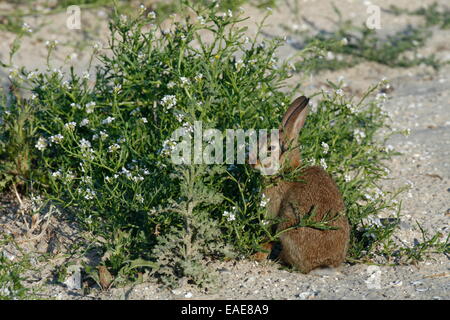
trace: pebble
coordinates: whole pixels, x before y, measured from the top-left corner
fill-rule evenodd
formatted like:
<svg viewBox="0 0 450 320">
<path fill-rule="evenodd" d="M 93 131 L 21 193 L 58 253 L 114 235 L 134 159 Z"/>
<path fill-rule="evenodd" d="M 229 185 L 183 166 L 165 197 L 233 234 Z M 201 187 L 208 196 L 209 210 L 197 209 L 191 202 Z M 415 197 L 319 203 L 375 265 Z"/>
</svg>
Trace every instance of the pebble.
<svg viewBox="0 0 450 320">
<path fill-rule="evenodd" d="M 75 271 L 64 281 L 64 283 L 68 288 L 70 290 L 77 290 L 81 289 L 81 271 L 79 270 Z"/>
<path fill-rule="evenodd" d="M 306 291 L 304 292 L 303 292 L 299 294 L 298 293 L 298 297 L 302 300 L 308 300 L 314 298 L 317 294 L 317 293 L 310 291 Z"/>
<path fill-rule="evenodd" d="M 183 292 L 179 289 L 175 289 L 171 291 L 173 293 L 171 294 L 177 295 L 181 295 L 182 293 Z"/>
<path fill-rule="evenodd" d="M 13 261 L 15 258 L 15 256 L 7 251 L 5 250 L 3 251 L 2 252 L 2 253 L 5 257 L 11 261 Z"/>
<path fill-rule="evenodd" d="M 402 281 L 400 280 L 395 281 L 391 282 L 391 285 L 397 287 L 399 287 L 403 285 Z"/>
</svg>

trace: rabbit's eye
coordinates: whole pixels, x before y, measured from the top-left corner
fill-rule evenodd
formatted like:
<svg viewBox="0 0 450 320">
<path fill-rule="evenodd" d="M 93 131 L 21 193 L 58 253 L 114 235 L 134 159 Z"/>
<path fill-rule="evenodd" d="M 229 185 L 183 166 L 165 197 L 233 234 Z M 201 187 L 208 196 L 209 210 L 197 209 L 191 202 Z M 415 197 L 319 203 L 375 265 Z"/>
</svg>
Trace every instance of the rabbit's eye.
<svg viewBox="0 0 450 320">
<path fill-rule="evenodd" d="M 274 152 L 273 151 L 277 150 L 277 146 L 276 145 L 272 145 L 268 147 L 268 151 L 270 152 Z"/>
</svg>

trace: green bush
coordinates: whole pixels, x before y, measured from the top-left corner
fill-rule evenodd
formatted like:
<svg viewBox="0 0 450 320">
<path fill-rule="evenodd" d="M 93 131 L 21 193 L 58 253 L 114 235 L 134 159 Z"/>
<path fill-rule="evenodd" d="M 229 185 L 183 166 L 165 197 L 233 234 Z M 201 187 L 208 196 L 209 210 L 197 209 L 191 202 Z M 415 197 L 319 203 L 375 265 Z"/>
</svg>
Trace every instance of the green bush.
<svg viewBox="0 0 450 320">
<path fill-rule="evenodd" d="M 101 62 L 94 75 L 87 71 L 79 76 L 75 72 L 49 69 L 45 72 L 15 70 L 11 77 L 15 85 L 29 88 L 33 96 L 19 103 L 3 105 L 3 110 L 9 113 L 23 105 L 29 106 L 37 132 L 30 132 L 30 157 L 34 157 L 33 170 L 39 168 L 48 173 L 34 182 L 48 198 L 61 204 L 87 229 L 106 240 L 104 262 L 112 273 L 134 277 L 139 266 L 146 265 L 167 284 L 175 286 L 179 277 L 202 286 L 208 283 L 202 259 L 209 257 L 231 256 L 231 250 L 243 256 L 253 253 L 264 241 L 273 240 L 270 221 L 265 220 L 266 200 L 261 197 L 263 178 L 247 165 L 176 166 L 170 161 L 171 133 L 179 127 L 190 129 L 195 121 L 202 121 L 204 128 L 229 129 L 276 128 L 297 87 L 290 93 L 283 92 L 284 82 L 290 75 L 290 66 L 276 58 L 276 50 L 284 42 L 280 39 L 264 42 L 247 38 L 239 24 L 242 18 L 230 12 L 222 14 L 212 5 L 196 10 L 197 18 L 174 23 L 169 31 L 154 25 L 154 14 L 124 17 L 116 12 L 112 18 L 109 51 L 97 55 Z M 381 161 L 394 154 L 384 146 L 385 137 L 379 130 L 387 128 L 381 106 L 386 97 L 382 94 L 372 97 L 384 82 L 370 89 L 361 101 L 346 97 L 340 83 L 329 83 L 333 90 L 319 93 L 319 103 L 314 107 L 300 136 L 305 164 L 321 164 L 336 180 L 347 204 L 347 214 L 353 227 L 349 261 L 370 260 L 374 255 L 386 252 L 397 223 L 382 224 L 376 216 L 383 210 L 389 210 L 397 217 L 399 206 L 393 199 L 394 195 L 381 191 L 378 182 L 388 174 Z"/>
</svg>

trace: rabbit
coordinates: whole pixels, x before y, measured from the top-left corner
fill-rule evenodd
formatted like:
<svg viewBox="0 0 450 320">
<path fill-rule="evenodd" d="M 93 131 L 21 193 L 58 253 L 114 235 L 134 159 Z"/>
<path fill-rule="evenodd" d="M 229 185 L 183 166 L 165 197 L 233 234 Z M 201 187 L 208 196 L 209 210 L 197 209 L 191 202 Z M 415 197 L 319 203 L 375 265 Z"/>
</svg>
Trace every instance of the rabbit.
<svg viewBox="0 0 450 320">
<path fill-rule="evenodd" d="M 280 222 L 275 226 L 277 233 L 280 232 L 281 252 L 279 257 L 284 262 L 294 267 L 303 273 L 308 273 L 312 270 L 319 267 L 338 267 L 344 260 L 348 249 L 350 228 L 345 212 L 344 202 L 336 184 L 330 176 L 322 167 L 316 166 L 300 169 L 297 181 L 284 181 L 280 178 L 275 178 L 275 183 L 265 187 L 263 193 L 268 199 L 268 210 L 269 218 L 278 218 Z M 260 153 L 268 150 L 269 154 L 264 160 L 256 159 L 252 165 L 255 169 L 261 170 L 267 167 L 276 167 L 274 163 L 287 166 L 288 170 L 299 168 L 301 161 L 298 139 L 299 133 L 304 124 L 307 115 L 309 99 L 303 96 L 294 101 L 283 116 L 279 129 L 279 141 L 272 141 L 268 144 L 262 138 L 259 143 Z M 316 228 L 306 227 L 294 227 L 306 214 L 310 214 L 310 218 L 314 221 L 319 221 L 325 217 L 329 226 L 336 227 L 336 229 L 321 230 Z M 292 229 L 282 232 L 281 231 L 291 227 Z M 264 249 L 269 249 L 266 244 Z M 311 209 L 315 213 L 311 215 Z"/>
</svg>

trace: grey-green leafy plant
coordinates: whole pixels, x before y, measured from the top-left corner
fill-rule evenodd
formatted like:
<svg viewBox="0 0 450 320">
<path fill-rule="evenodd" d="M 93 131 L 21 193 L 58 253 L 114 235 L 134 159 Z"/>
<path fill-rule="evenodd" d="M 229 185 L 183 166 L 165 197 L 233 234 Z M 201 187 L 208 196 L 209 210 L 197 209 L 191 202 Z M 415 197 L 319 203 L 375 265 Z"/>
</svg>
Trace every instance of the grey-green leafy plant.
<svg viewBox="0 0 450 320">
<path fill-rule="evenodd" d="M 402 30 L 384 37 L 380 36 L 377 30 L 369 28 L 365 25 L 356 27 L 351 20 L 343 21 L 339 10 L 335 7 L 339 19 L 336 25 L 336 30 L 331 32 L 321 30 L 315 33 L 300 31 L 294 31 L 299 37 L 303 49 L 300 53 L 302 60 L 294 64 L 298 70 L 309 70 L 313 72 L 324 70 L 336 70 L 353 66 L 364 61 L 372 61 L 392 67 L 410 67 L 422 64 L 430 66 L 438 70 L 442 63 L 433 55 L 423 57 L 417 54 L 418 49 L 424 46 L 432 31 L 420 27 L 408 26 Z"/>
<path fill-rule="evenodd" d="M 23 284 L 26 279 L 23 275 L 24 271 L 29 268 L 29 264 L 26 259 L 19 259 L 16 257 L 9 258 L 6 253 L 2 248 L 13 240 L 9 237 L 4 235 L 0 241 L 0 300 L 11 300 L 26 299 L 30 298 L 30 290 Z"/>
<path fill-rule="evenodd" d="M 229 257 L 233 255 L 231 248 L 224 244 L 223 237 L 218 222 L 211 217 L 208 209 L 212 206 L 217 206 L 223 201 L 223 197 L 205 184 L 216 174 L 214 169 L 202 166 L 178 167 L 173 175 L 173 179 L 180 180 L 180 192 L 178 200 L 168 200 L 167 207 L 156 210 L 151 214 L 166 214 L 170 212 L 174 213 L 180 217 L 180 224 L 172 226 L 166 234 L 161 236 L 152 252 L 157 264 L 155 272 L 165 285 L 176 286 L 182 281 L 202 286 L 209 286 L 216 280 L 214 272 L 206 266 L 205 258 L 225 256 Z M 221 170 L 220 166 L 216 169 Z"/>
</svg>

